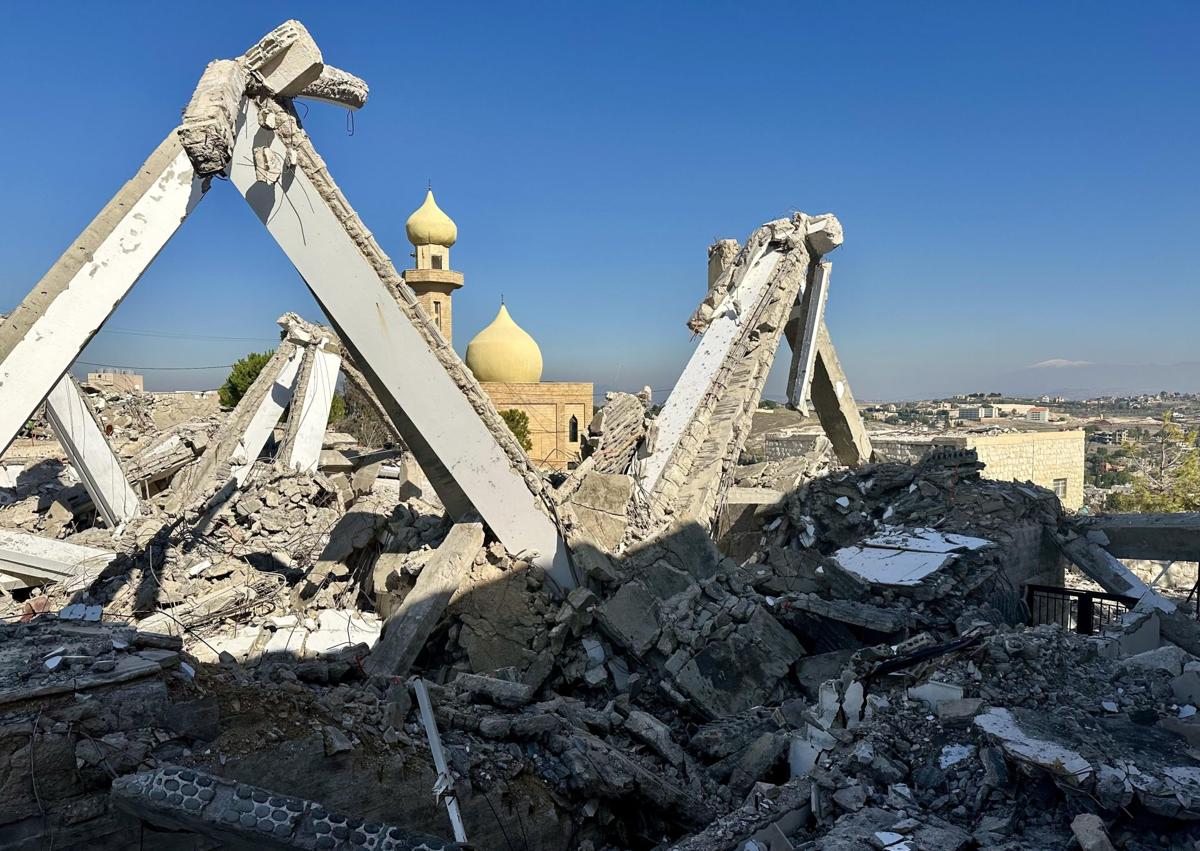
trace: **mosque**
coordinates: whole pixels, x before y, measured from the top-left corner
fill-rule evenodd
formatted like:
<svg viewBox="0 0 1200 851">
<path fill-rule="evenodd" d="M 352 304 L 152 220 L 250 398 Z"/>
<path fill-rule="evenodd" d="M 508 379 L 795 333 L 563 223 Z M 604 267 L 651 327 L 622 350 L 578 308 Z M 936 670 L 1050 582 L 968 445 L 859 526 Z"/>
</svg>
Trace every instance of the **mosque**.
<svg viewBox="0 0 1200 851">
<path fill-rule="evenodd" d="M 499 411 L 518 410 L 528 415 L 531 446 L 528 455 L 542 469 L 570 470 L 580 462 L 581 436 L 593 415 L 593 384 L 589 382 L 542 382 L 543 358 L 537 342 L 514 321 L 502 299 L 495 319 L 472 339 L 466 350 L 466 363 Z M 463 285 L 463 274 L 450 268 L 450 248 L 457 240 L 457 224 L 439 208 L 430 188 L 422 205 L 406 220 L 407 237 L 414 247 L 415 268 L 404 270 L 403 277 L 446 340 L 453 344 L 452 294 Z"/>
</svg>

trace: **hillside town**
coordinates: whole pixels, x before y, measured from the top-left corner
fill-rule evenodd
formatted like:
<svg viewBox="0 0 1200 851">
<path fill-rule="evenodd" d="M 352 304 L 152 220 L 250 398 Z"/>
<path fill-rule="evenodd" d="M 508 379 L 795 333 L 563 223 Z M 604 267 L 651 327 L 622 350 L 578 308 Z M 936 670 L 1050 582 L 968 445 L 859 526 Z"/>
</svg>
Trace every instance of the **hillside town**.
<svg viewBox="0 0 1200 851">
<path fill-rule="evenodd" d="M 607 851 L 1106 851 L 1200 849 L 1200 395 L 1174 393 L 1080 400 L 981 393 L 913 402 L 858 401 L 825 313 L 832 264 L 856 248 L 836 214 L 793 212 L 696 248 L 695 311 L 662 321 L 696 340 L 670 391 L 601 389 L 594 375 L 547 381 L 542 344 L 519 323 L 536 308 L 495 295 L 494 320 L 474 329 L 453 313 L 477 284 L 450 265 L 459 225 L 429 187 L 413 195 L 406 220 L 365 224 L 304 125 L 309 108 L 366 108 L 368 82 L 330 63 L 303 22 L 287 20 L 237 56 L 208 63 L 169 135 L 0 325 L 0 851 L 47 849 L 499 849 Z M 321 314 L 280 311 L 273 347 L 241 357 L 218 388 L 152 391 L 136 369 L 91 367 L 80 354 L 207 194 L 244 198 L 254 226 L 284 253 Z M 765 398 L 775 364 L 788 367 L 783 403 Z M 386 255 L 384 228 L 409 256 Z"/>
</svg>

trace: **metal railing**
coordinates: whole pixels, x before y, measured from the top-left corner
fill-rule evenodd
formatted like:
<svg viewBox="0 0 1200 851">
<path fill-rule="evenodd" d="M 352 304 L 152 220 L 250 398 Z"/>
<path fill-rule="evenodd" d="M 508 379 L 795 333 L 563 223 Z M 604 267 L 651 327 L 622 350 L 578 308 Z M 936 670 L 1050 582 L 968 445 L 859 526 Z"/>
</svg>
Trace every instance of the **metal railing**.
<svg viewBox="0 0 1200 851">
<path fill-rule="evenodd" d="M 1082 634 L 1097 634 L 1106 625 L 1119 619 L 1122 614 L 1133 609 L 1137 602 L 1136 598 L 1121 595 L 1055 586 L 1026 585 L 1026 601 L 1030 614 L 1030 625 L 1057 623 L 1069 630 Z"/>
</svg>

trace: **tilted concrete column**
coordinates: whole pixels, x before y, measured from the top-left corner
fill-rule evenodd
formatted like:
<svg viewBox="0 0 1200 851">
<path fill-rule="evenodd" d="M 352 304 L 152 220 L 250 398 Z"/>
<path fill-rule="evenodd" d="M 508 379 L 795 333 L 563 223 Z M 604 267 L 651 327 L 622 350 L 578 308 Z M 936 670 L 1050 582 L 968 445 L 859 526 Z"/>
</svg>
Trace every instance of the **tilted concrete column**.
<svg viewBox="0 0 1200 851">
<path fill-rule="evenodd" d="M 825 261 L 815 265 L 811 277 L 800 300 L 793 310 L 792 317 L 799 325 L 801 331 L 799 345 L 793 347 L 793 354 L 790 366 L 787 389 L 788 403 L 805 417 L 809 416 L 808 402 L 810 395 L 810 388 L 816 360 L 818 331 L 822 326 L 832 264 Z"/>
<path fill-rule="evenodd" d="M 46 399 L 46 414 L 65 452 L 81 478 L 99 513 L 110 528 L 116 528 L 138 514 L 139 498 L 130 486 L 118 460 L 91 409 L 83 397 L 71 376 L 67 373 L 57 384 Z"/>
<path fill-rule="evenodd" d="M 297 384 L 298 412 L 294 406 L 281 452 L 286 466 L 301 472 L 312 472 L 317 469 L 341 361 L 340 355 L 315 345 L 311 349 L 311 361 L 303 382 Z"/>
<path fill-rule="evenodd" d="M 577 585 L 565 548 L 542 491 L 543 484 L 480 387 L 425 317 L 408 289 L 339 190 L 296 120 L 275 103 L 264 99 L 246 107 L 230 166 L 230 178 L 300 273 L 438 493 L 447 510 L 457 519 L 476 511 L 511 552 L 528 554 L 563 589 Z"/>
<path fill-rule="evenodd" d="M 823 324 L 818 331 L 813 376 L 810 391 L 813 406 L 839 460 L 848 466 L 855 466 L 869 462 L 872 452 L 871 442 L 851 391 L 849 383 L 826 329 Z"/>
<path fill-rule="evenodd" d="M 720 304 L 683 371 L 654 422 L 646 456 L 636 463 L 636 475 L 642 490 L 652 494 L 657 488 L 664 471 L 686 436 L 688 429 L 697 423 L 697 415 L 705 404 L 711 404 L 714 378 L 725 364 L 737 341 L 745 334 L 754 314 L 754 309 L 767 290 L 783 252 L 772 242 L 769 227 L 758 230 L 744 250 L 745 261 L 736 271 L 737 278 Z"/>
<path fill-rule="evenodd" d="M 36 408 L 43 401 L 204 195 L 205 181 L 197 176 L 174 130 L 166 138 L 0 326 L 0 433 L 0 446 L 7 447 Z"/>
<path fill-rule="evenodd" d="M 230 458 L 233 465 L 233 475 L 239 485 L 243 483 L 293 397 L 299 371 L 306 349 L 294 345 L 268 390 L 261 399 Z"/>
<path fill-rule="evenodd" d="M 235 407 L 220 426 L 204 453 L 193 465 L 180 473 L 167 507 L 168 513 L 178 514 L 205 497 L 214 485 L 226 483 L 230 477 L 235 477 L 240 484 L 259 453 L 283 409 L 292 395 L 291 386 L 284 392 L 284 377 L 290 367 L 293 378 L 300 362 L 291 367 L 289 363 L 304 351 L 288 337 L 280 345 Z M 234 476 L 235 451 L 238 460 L 245 468 L 238 477 Z"/>
<path fill-rule="evenodd" d="M 871 442 L 824 321 L 824 303 L 828 295 L 828 268 L 823 279 L 819 279 L 820 267 L 814 263 L 811 280 L 785 329 L 785 335 L 793 352 L 792 373 L 789 377 L 789 399 L 807 416 L 806 399 L 810 400 L 839 460 L 849 467 L 869 462 L 872 452 Z M 822 258 L 842 244 L 845 235 L 835 217 L 828 216 L 825 227 L 810 230 L 808 237 L 810 248 L 816 258 Z M 807 379 L 801 372 L 812 359 Z M 814 223 L 826 217 L 815 217 Z"/>
<path fill-rule="evenodd" d="M 731 265 L 717 269 L 736 242 L 719 241 L 709 252 L 710 291 L 687 325 L 704 336 L 658 417 L 636 470 L 656 523 L 669 515 L 707 528 L 713 526 L 747 437 L 790 312 L 804 288 L 811 266 L 812 244 L 828 230 L 840 232 L 840 225 L 833 216 L 811 217 L 799 213 L 792 219 L 772 222 L 757 230 Z"/>
</svg>

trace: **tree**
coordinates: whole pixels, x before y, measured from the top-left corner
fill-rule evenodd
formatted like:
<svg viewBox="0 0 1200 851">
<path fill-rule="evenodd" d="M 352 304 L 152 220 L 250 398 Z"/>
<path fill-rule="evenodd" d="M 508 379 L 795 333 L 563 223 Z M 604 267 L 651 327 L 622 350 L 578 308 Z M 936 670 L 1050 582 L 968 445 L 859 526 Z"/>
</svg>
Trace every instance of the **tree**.
<svg viewBox="0 0 1200 851">
<path fill-rule="evenodd" d="M 250 353 L 236 362 L 233 366 L 230 374 L 219 390 L 219 397 L 221 405 L 228 408 L 235 407 L 273 355 L 273 351 L 258 353 Z"/>
<path fill-rule="evenodd" d="M 532 450 L 533 446 L 529 430 L 529 418 L 526 412 L 515 409 L 508 409 L 500 412 L 501 417 L 526 452 Z"/>
<path fill-rule="evenodd" d="M 1197 450 L 1198 433 L 1194 430 L 1186 432 L 1174 421 L 1171 411 L 1164 414 L 1162 429 L 1139 446 L 1131 455 L 1135 472 L 1130 493 L 1114 495 L 1112 502 L 1118 510 L 1137 512 L 1172 512 L 1200 510 L 1200 455 Z"/>
<path fill-rule="evenodd" d="M 335 393 L 331 400 L 330 410 L 328 418 L 329 423 L 337 422 L 345 417 L 347 413 L 347 408 L 345 399 L 343 395 L 339 393 Z"/>
</svg>

